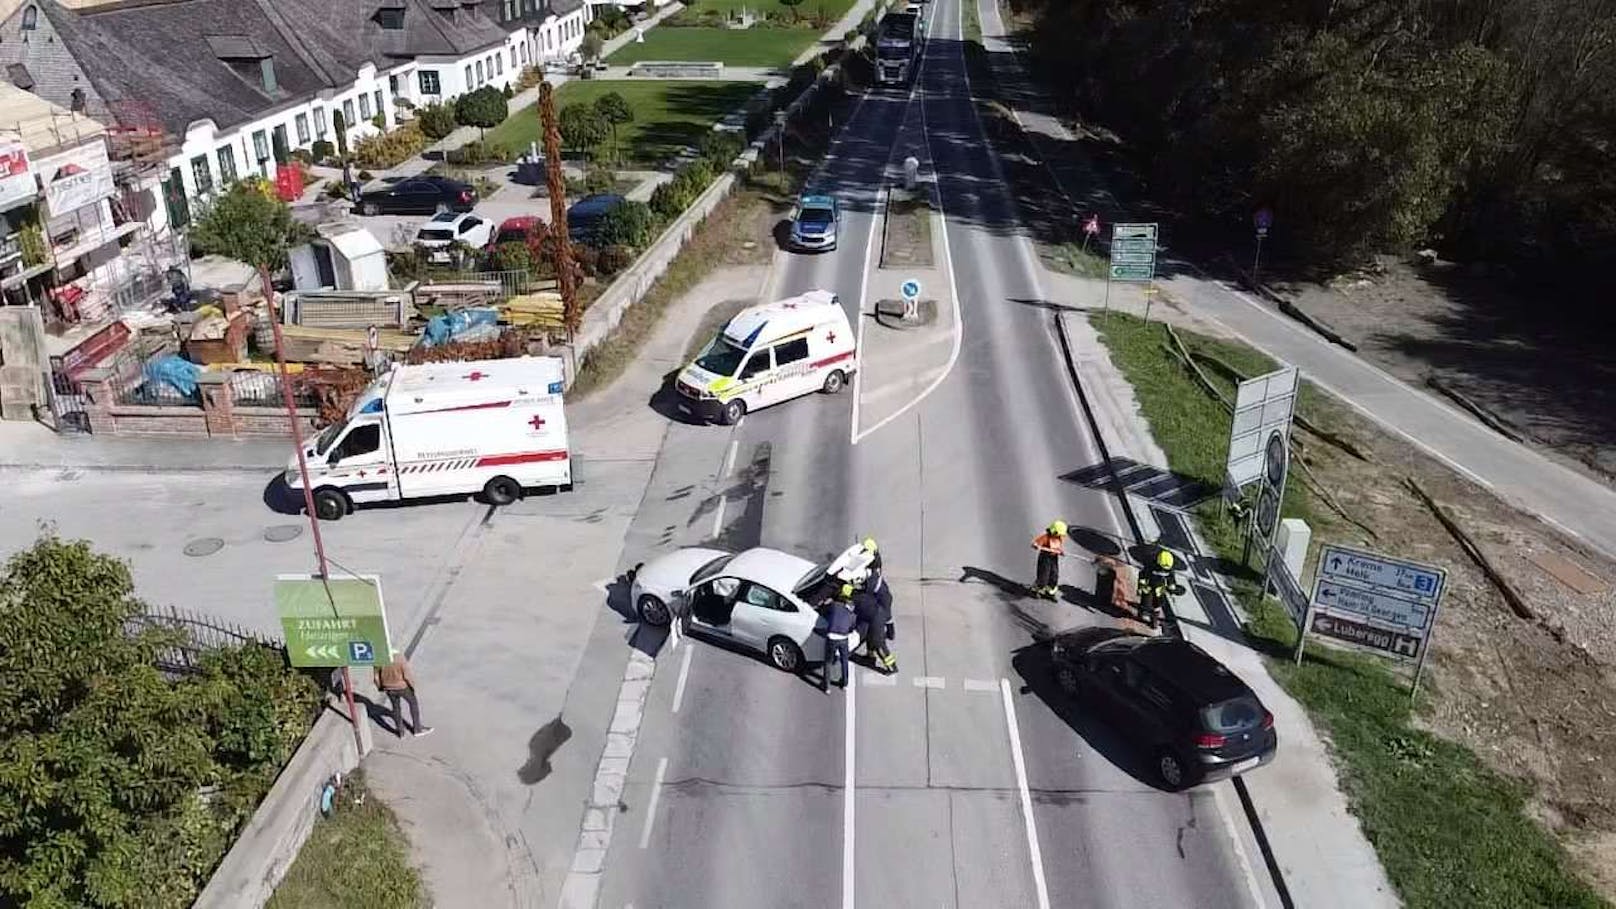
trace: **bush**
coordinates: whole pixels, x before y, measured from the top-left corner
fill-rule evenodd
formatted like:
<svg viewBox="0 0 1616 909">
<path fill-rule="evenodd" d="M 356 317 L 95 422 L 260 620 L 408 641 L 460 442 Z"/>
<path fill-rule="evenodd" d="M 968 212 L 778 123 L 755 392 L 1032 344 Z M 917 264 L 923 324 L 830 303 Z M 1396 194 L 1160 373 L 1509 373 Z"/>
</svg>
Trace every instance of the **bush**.
<svg viewBox="0 0 1616 909">
<path fill-rule="evenodd" d="M 491 84 L 471 92 L 460 96 L 455 101 L 454 114 L 457 124 L 468 126 L 476 126 L 481 130 L 496 127 L 508 117 L 508 106 L 505 95 Z"/>
<path fill-rule="evenodd" d="M 517 77 L 515 83 L 518 90 L 525 90 L 539 84 L 543 79 L 543 72 L 539 67 L 531 65 L 523 68 Z"/>
<path fill-rule="evenodd" d="M 333 158 L 337 152 L 332 142 L 322 139 L 314 142 L 311 147 L 311 154 L 313 159 L 316 163 L 323 162 Z"/>
<path fill-rule="evenodd" d="M 501 90 L 502 96 L 508 101 L 513 98 L 516 92 L 511 83 L 507 83 Z"/>
<path fill-rule="evenodd" d="M 586 193 L 610 193 L 616 185 L 616 178 L 612 171 L 607 168 L 598 166 L 592 166 L 586 171 L 584 186 Z"/>
<path fill-rule="evenodd" d="M 427 138 L 416 122 L 412 121 L 392 131 L 363 138 L 353 144 L 353 161 L 362 168 L 387 169 L 393 167 L 421 152 L 427 144 Z"/>
<path fill-rule="evenodd" d="M 420 108 L 414 120 L 425 135 L 433 141 L 440 140 L 452 133 L 457 124 L 454 108 L 442 103 L 431 103 Z"/>
<path fill-rule="evenodd" d="M 656 222 L 647 204 L 635 201 L 625 201 L 606 212 L 599 220 L 596 235 L 599 243 L 606 246 L 621 245 L 642 248 L 649 243 Z"/>
<path fill-rule="evenodd" d="M 357 179 L 361 182 L 368 182 L 374 179 L 374 175 L 368 170 L 361 169 L 357 174 Z"/>
<path fill-rule="evenodd" d="M 684 196 L 679 186 L 671 181 L 658 185 L 653 191 L 649 204 L 654 215 L 664 222 L 674 220 L 688 205 L 690 200 Z"/>
<path fill-rule="evenodd" d="M 516 242 L 498 243 L 487 255 L 486 260 L 488 271 L 519 271 L 531 274 L 535 271 L 536 257 L 527 244 Z"/>
<path fill-rule="evenodd" d="M 627 268 L 636 260 L 637 254 L 634 248 L 622 245 L 613 245 L 600 250 L 597 260 L 597 269 L 601 276 L 613 276 Z"/>
<path fill-rule="evenodd" d="M 715 171 L 724 171 L 745 147 L 745 141 L 739 133 L 727 130 L 714 130 L 702 136 L 697 145 L 697 149 L 702 159 L 708 162 Z"/>
<path fill-rule="evenodd" d="M 507 147 L 499 143 L 491 143 L 480 140 L 473 140 L 457 148 L 445 152 L 445 161 L 450 164 L 464 166 L 473 166 L 491 163 L 508 163 L 513 160 L 513 155 Z"/>
</svg>

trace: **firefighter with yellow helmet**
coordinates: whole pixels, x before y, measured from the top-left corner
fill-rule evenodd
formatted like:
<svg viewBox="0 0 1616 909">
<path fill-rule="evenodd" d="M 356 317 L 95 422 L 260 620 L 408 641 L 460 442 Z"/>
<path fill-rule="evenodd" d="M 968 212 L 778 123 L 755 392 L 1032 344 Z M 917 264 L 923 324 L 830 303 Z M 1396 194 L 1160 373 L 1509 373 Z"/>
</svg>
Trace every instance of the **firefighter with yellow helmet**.
<svg viewBox="0 0 1616 909">
<path fill-rule="evenodd" d="M 1068 529 L 1066 522 L 1057 519 L 1047 526 L 1046 531 L 1033 539 L 1032 548 L 1038 552 L 1035 571 L 1035 582 L 1032 588 L 1033 595 L 1053 600 L 1059 598 L 1059 560 L 1065 553 L 1064 547 Z"/>
</svg>

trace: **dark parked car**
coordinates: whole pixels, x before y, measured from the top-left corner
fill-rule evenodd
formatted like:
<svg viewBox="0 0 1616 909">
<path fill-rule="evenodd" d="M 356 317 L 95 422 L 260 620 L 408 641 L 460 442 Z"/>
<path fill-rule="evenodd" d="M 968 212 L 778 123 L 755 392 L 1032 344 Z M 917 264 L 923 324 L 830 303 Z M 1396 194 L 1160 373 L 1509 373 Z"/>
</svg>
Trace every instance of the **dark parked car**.
<svg viewBox="0 0 1616 909">
<path fill-rule="evenodd" d="M 605 214 L 624 202 L 626 198 L 620 194 L 590 194 L 573 204 L 567 211 L 567 222 L 569 238 L 572 242 L 590 244 L 595 242 L 599 221 Z"/>
<path fill-rule="evenodd" d="M 394 184 L 364 192 L 360 198 L 360 211 L 365 215 L 388 214 L 433 214 L 440 211 L 470 212 L 478 201 L 475 189 L 469 184 L 442 176 L 429 175 L 406 179 Z"/>
<path fill-rule="evenodd" d="M 1090 628 L 1057 636 L 1052 649 L 1054 680 L 1065 693 L 1114 718 L 1119 731 L 1150 752 L 1152 766 L 1165 787 L 1176 790 L 1201 782 L 1237 775 L 1273 760 L 1278 743 L 1272 716 L 1248 686 L 1214 658 L 1190 642 L 1171 636 L 1148 637 L 1113 628 Z"/>
</svg>

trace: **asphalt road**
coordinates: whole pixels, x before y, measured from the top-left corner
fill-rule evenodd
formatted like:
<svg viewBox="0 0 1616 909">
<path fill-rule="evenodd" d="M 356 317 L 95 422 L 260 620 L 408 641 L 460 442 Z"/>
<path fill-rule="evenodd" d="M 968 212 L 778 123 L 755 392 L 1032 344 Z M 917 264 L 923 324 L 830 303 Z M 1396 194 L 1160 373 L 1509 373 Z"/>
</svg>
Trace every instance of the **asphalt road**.
<svg viewBox="0 0 1616 909">
<path fill-rule="evenodd" d="M 669 542 L 714 538 L 736 548 L 760 543 L 819 558 L 866 533 L 879 538 L 897 597 L 900 673 L 890 684 L 861 669 L 845 694 L 775 672 L 759 659 L 695 641 L 661 658 L 602 882 L 600 905 L 609 907 L 902 906 L 1236 906 L 1252 902 L 1227 827 L 1208 790 L 1173 795 L 1151 786 L 1143 757 L 1051 694 L 1036 635 L 1101 620 L 1077 588 L 1057 605 L 1032 601 L 1018 589 L 1032 574 L 1031 536 L 1057 516 L 1079 529 L 1073 539 L 1097 552 L 1114 546 L 1120 523 L 1106 496 L 1060 478 L 1099 461 L 1065 372 L 1031 258 L 972 112 L 961 48 L 959 0 L 939 0 L 918 96 L 874 92 L 859 105 L 816 183 L 845 200 L 841 250 L 831 255 L 790 257 L 776 274 L 774 297 L 822 286 L 838 292 L 856 319 L 868 262 L 865 242 L 890 150 L 902 131 L 924 129 L 948 220 L 947 251 L 956 273 L 963 339 L 953 371 L 919 406 L 850 446 L 851 396 L 813 396 L 750 415 L 725 437 L 734 443 L 734 469 L 719 468 L 725 507 Z M 1092 585 L 1086 561 L 1074 557 L 1065 578 L 1075 588 Z"/>
</svg>

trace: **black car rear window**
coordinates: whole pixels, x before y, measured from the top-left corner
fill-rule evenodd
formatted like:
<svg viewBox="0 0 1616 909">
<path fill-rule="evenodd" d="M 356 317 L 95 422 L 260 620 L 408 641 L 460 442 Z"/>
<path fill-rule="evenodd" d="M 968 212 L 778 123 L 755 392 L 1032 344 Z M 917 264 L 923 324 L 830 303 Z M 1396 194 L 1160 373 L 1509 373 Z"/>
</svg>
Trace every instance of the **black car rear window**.
<svg viewBox="0 0 1616 909">
<path fill-rule="evenodd" d="M 1218 733 L 1238 732 L 1254 728 L 1261 724 L 1264 713 L 1262 706 L 1254 697 L 1243 696 L 1234 698 L 1203 708 L 1201 712 L 1203 722 L 1207 730 Z"/>
</svg>

